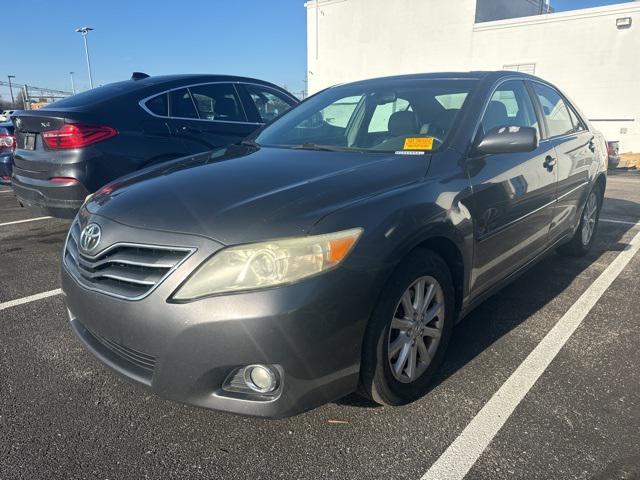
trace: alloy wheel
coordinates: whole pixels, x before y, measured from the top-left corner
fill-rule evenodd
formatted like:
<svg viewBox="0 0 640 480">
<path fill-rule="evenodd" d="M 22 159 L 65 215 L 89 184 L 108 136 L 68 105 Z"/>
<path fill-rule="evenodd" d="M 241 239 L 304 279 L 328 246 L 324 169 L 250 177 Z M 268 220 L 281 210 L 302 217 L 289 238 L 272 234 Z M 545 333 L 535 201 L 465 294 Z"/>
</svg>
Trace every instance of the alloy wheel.
<svg viewBox="0 0 640 480">
<path fill-rule="evenodd" d="M 416 380 L 427 370 L 438 348 L 443 331 L 445 310 L 444 295 L 442 288 L 436 279 L 430 276 L 423 276 L 414 281 L 403 294 L 396 307 L 389 330 L 388 339 L 388 360 L 391 371 L 395 379 L 403 383 L 410 383 Z"/>
</svg>

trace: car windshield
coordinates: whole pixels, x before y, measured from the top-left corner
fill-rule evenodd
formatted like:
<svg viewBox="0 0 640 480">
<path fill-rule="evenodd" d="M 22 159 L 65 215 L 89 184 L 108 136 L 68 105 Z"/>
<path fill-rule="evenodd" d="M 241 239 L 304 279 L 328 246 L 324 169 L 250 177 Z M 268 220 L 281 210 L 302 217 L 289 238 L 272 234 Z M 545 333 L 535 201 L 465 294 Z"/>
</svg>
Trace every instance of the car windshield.
<svg viewBox="0 0 640 480">
<path fill-rule="evenodd" d="M 396 79 L 341 86 L 330 88 L 310 98 L 263 130 L 255 140 L 259 146 L 325 150 L 376 152 L 394 152 L 410 150 L 425 151 L 435 150 L 444 143 L 459 113 L 465 106 L 465 101 L 476 85 L 477 80 L 457 79 Z"/>
</svg>

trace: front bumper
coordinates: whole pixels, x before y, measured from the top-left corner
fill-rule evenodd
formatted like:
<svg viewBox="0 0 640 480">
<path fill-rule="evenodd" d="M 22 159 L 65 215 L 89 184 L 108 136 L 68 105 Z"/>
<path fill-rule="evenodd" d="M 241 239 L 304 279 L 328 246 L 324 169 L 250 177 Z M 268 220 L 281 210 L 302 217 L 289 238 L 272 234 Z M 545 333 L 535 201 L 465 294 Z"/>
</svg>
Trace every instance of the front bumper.
<svg viewBox="0 0 640 480">
<path fill-rule="evenodd" d="M 177 234 L 147 232 L 116 225 L 124 237 L 135 234 L 143 242 L 146 235 L 156 243 L 195 247 L 197 251 L 145 298 L 136 301 L 124 300 L 84 288 L 63 265 L 62 284 L 72 328 L 85 346 L 106 365 L 129 379 L 146 386 L 165 398 L 197 406 L 241 414 L 275 418 L 293 415 L 353 392 L 357 388 L 363 334 L 373 301 L 367 273 L 360 273 L 346 266 L 290 286 L 266 290 L 217 296 L 182 304 L 169 302 L 168 298 L 197 266 L 223 246 L 210 240 Z M 281 373 L 281 386 L 277 394 L 269 398 L 227 392 L 221 387 L 228 375 L 239 367 L 251 364 L 275 364 Z M 116 224 L 95 216 L 106 233 Z"/>
</svg>

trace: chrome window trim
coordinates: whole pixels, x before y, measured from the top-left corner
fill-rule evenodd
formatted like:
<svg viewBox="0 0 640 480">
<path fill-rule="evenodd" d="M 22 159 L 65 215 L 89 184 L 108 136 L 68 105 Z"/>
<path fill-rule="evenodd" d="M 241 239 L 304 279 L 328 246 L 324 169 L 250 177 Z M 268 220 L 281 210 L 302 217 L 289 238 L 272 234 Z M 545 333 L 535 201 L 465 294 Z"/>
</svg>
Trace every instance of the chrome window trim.
<svg viewBox="0 0 640 480">
<path fill-rule="evenodd" d="M 190 96 L 193 98 L 189 89 L 194 87 L 217 84 L 229 84 L 233 85 L 242 107 L 245 117 L 247 117 L 243 101 L 236 86 L 240 84 L 253 85 L 274 89 L 271 86 L 253 82 L 233 81 L 215 81 L 213 82 L 204 82 L 180 86 L 165 90 L 146 97 L 138 101 L 138 105 L 148 114 L 154 117 L 164 119 L 171 119 L 197 121 L 223 123 L 229 123 L 249 125 L 264 125 L 266 122 L 233 121 L 215 120 L 187 118 L 188 117 L 164 116 L 158 115 L 150 111 L 145 105 L 147 101 L 157 96 L 169 93 L 178 90 L 185 89 L 189 90 Z M 287 94 L 291 99 L 295 100 L 296 105 L 299 101 L 294 97 Z M 294 104 L 291 108 L 295 108 Z M 195 112 L 198 112 L 197 107 Z"/>
<path fill-rule="evenodd" d="M 165 273 L 151 289 L 143 294 L 135 297 L 130 297 L 113 293 L 100 288 L 93 287 L 86 284 L 72 272 L 68 265 L 66 259 L 68 250 L 67 246 L 74 225 L 72 224 L 65 241 L 63 253 L 63 265 L 66 271 L 78 286 L 87 290 L 96 292 L 111 297 L 129 301 L 138 301 L 144 299 L 157 289 L 165 280 L 197 251 L 197 247 L 175 247 L 164 245 L 143 244 L 139 243 L 121 242 L 116 243 L 104 249 L 92 256 L 84 255 L 90 259 L 94 259 L 109 252 L 114 249 L 120 247 L 145 248 L 161 250 L 180 251 L 187 253 L 182 260 L 181 260 Z"/>
</svg>

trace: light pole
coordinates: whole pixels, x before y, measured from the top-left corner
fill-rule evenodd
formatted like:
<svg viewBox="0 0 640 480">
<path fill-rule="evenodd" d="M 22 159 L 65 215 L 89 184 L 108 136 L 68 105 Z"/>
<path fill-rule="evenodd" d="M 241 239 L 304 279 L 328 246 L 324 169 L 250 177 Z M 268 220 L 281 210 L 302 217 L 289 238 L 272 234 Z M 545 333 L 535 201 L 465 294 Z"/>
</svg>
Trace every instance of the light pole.
<svg viewBox="0 0 640 480">
<path fill-rule="evenodd" d="M 15 107 L 15 102 L 13 93 L 11 79 L 16 77 L 13 75 L 8 75 L 8 80 L 11 98 L 12 103 L 12 107 Z"/>
<path fill-rule="evenodd" d="M 73 95 L 77 94 L 76 93 L 74 83 L 74 77 L 73 79 L 74 72 L 72 71 L 68 73 L 70 73 L 71 85 Z"/>
<path fill-rule="evenodd" d="M 84 43 L 86 58 L 90 84 L 90 87 L 93 88 L 92 74 L 91 69 L 90 60 L 87 42 L 87 34 L 94 29 L 90 27 L 82 27 L 77 29 L 76 28 L 76 32 L 81 33 Z"/>
</svg>

